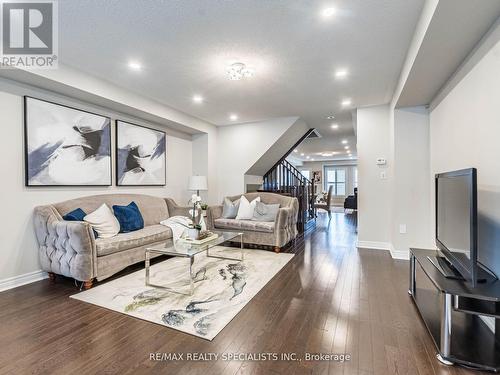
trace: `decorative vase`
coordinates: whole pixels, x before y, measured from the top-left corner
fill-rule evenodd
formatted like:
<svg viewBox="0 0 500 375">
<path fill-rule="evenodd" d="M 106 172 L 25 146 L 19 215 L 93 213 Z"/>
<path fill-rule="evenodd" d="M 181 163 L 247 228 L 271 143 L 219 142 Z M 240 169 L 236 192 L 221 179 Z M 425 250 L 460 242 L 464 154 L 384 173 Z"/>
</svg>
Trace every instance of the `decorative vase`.
<svg viewBox="0 0 500 375">
<path fill-rule="evenodd" d="M 187 234 L 189 238 L 193 240 L 197 240 L 199 236 L 199 230 L 195 228 L 190 228 L 188 229 L 187 230 Z"/>
</svg>

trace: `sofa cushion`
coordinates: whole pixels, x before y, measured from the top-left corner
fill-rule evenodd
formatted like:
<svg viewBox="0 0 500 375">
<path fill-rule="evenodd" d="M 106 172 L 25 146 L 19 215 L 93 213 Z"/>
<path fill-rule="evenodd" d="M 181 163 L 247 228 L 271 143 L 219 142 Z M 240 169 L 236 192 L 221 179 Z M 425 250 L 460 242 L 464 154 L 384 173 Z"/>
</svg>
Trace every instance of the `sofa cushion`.
<svg viewBox="0 0 500 375">
<path fill-rule="evenodd" d="M 236 218 L 239 208 L 240 201 L 239 199 L 235 201 L 234 202 L 227 198 L 225 198 L 223 204 L 222 218 L 231 219 L 232 219 Z"/>
<path fill-rule="evenodd" d="M 120 224 L 120 233 L 125 233 L 135 231 L 144 228 L 144 222 L 143 218 L 139 209 L 133 200 L 129 205 L 125 206 L 117 205 L 113 205 L 113 211 L 115 216 Z"/>
<path fill-rule="evenodd" d="M 274 231 L 274 222 L 265 222 L 245 220 L 227 219 L 219 218 L 214 221 L 215 227 L 217 229 L 224 229 L 239 230 L 260 232 L 273 233 Z"/>
<path fill-rule="evenodd" d="M 104 203 L 111 207 L 114 205 L 126 205 L 133 201 L 137 204 L 143 218 L 145 226 L 157 224 L 169 217 L 168 209 L 165 199 L 160 197 L 138 194 L 113 193 L 111 194 L 105 194 L 82 197 L 54 204 L 55 208 L 61 216 L 66 213 L 75 209 L 80 208 L 88 213 L 94 211 Z"/>
<path fill-rule="evenodd" d="M 109 238 L 113 237 L 118 234 L 120 229 L 120 225 L 117 219 L 113 214 L 111 210 L 107 205 L 103 203 L 99 208 L 84 217 L 84 221 L 90 224 L 97 233 L 100 238 Z"/>
<path fill-rule="evenodd" d="M 265 204 L 259 201 L 256 205 L 253 216 L 251 220 L 255 221 L 268 222 L 274 222 L 278 213 L 280 206 L 279 204 Z"/>
<path fill-rule="evenodd" d="M 80 208 L 76 208 L 78 209 L 73 210 L 70 212 L 69 212 L 63 216 L 63 220 L 70 221 L 83 221 L 85 216 L 88 215 Z"/>
<path fill-rule="evenodd" d="M 246 197 L 242 195 L 240 199 L 240 202 L 237 215 L 236 218 L 238 220 L 248 220 L 252 219 L 254 213 L 255 207 L 257 202 L 260 202 L 260 197 L 256 197 L 255 199 L 250 202 L 248 201 Z"/>
<path fill-rule="evenodd" d="M 136 231 L 125 233 L 121 233 L 111 238 L 100 238 L 96 239 L 96 244 L 97 256 L 103 256 L 129 249 L 154 243 L 172 238 L 172 233 L 171 228 L 158 224 L 144 227 L 144 228 Z"/>
</svg>

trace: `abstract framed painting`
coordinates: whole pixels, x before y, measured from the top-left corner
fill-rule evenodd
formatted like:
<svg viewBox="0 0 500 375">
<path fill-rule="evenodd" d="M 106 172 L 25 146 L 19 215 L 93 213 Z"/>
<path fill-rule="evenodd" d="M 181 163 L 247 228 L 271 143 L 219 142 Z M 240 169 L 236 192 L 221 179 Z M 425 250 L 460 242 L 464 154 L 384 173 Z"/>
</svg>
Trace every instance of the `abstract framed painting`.
<svg viewBox="0 0 500 375">
<path fill-rule="evenodd" d="M 112 182 L 111 161 L 111 119 L 100 115 L 43 100 L 25 96 L 24 101 L 25 172 L 25 186 L 110 186 Z"/>
<path fill-rule="evenodd" d="M 166 136 L 165 132 L 126 122 L 117 120 L 116 123 L 116 182 L 118 186 L 162 186 L 166 185 Z"/>
</svg>

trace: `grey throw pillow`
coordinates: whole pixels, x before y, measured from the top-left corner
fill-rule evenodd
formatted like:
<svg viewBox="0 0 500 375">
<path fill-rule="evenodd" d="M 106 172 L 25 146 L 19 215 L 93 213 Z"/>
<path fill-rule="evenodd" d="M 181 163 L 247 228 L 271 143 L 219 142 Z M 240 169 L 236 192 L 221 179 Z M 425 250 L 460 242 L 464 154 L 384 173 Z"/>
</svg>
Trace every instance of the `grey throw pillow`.
<svg viewBox="0 0 500 375">
<path fill-rule="evenodd" d="M 261 202 L 257 202 L 252 220 L 254 221 L 269 222 L 274 222 L 278 213 L 280 206 L 279 204 L 265 204 Z"/>
<path fill-rule="evenodd" d="M 229 219 L 235 219 L 237 215 L 239 207 L 240 200 L 239 199 L 233 202 L 230 199 L 226 198 L 224 200 L 223 207 L 222 218 Z"/>
</svg>

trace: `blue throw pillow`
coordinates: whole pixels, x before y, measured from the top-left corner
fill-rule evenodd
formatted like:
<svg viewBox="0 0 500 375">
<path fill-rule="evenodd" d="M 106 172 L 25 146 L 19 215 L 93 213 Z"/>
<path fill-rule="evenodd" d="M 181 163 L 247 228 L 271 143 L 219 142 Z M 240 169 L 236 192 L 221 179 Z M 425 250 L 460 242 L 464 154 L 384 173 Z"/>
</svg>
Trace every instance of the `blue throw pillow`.
<svg viewBox="0 0 500 375">
<path fill-rule="evenodd" d="M 63 216 L 63 220 L 70 221 L 84 221 L 84 218 L 87 214 L 80 208 L 78 208 L 68 213 Z M 94 237 L 98 239 L 98 234 L 93 228 Z"/>
<path fill-rule="evenodd" d="M 131 202 L 129 205 L 125 206 L 113 205 L 114 214 L 120 224 L 120 233 L 125 233 L 130 232 L 144 228 L 144 221 L 139 209 L 135 202 Z"/>
<path fill-rule="evenodd" d="M 86 213 L 80 208 L 78 208 L 68 213 L 63 216 L 63 219 L 67 221 L 83 221 L 83 220 L 86 215 Z"/>
</svg>

